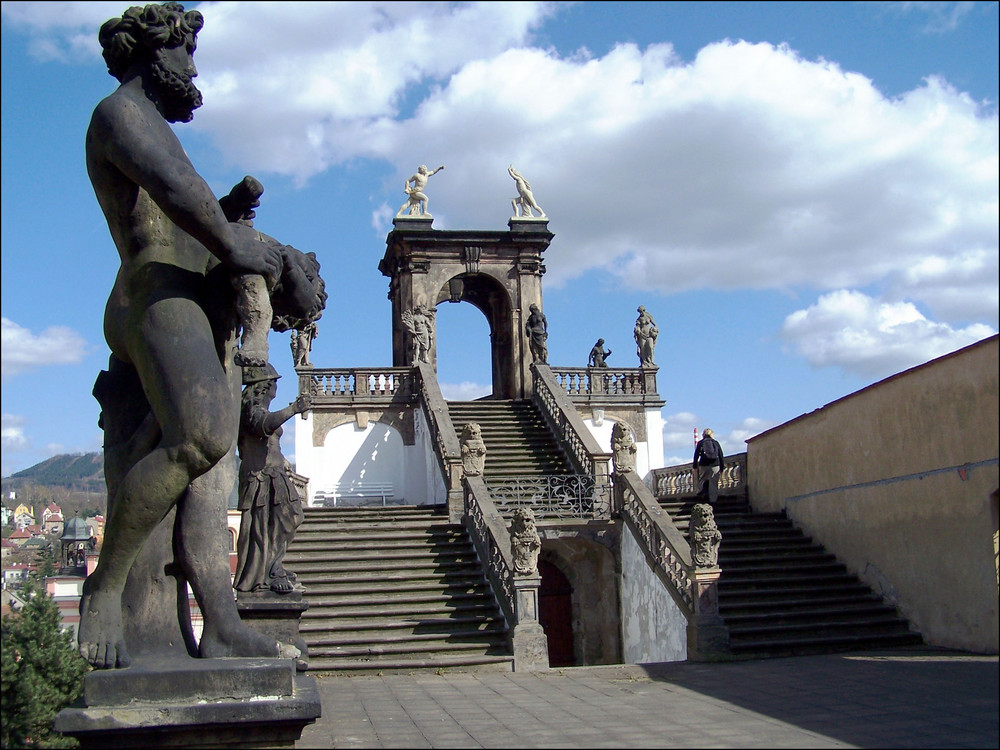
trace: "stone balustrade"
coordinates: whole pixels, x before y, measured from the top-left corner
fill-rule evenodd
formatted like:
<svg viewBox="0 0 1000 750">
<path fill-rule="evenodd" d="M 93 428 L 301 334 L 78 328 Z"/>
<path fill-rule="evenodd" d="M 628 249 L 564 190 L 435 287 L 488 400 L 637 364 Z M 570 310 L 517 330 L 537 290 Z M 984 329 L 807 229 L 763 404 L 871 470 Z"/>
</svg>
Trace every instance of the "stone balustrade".
<svg viewBox="0 0 1000 750">
<path fill-rule="evenodd" d="M 688 620 L 688 658 L 693 659 L 711 658 L 728 650 L 728 630 L 719 614 L 717 584 L 721 571 L 717 566 L 709 568 L 696 566 L 688 541 L 661 507 L 651 491 L 633 470 L 614 477 L 615 494 L 622 517 L 632 528 L 638 542 L 645 548 L 658 575 Z"/>
<path fill-rule="evenodd" d="M 594 405 L 638 404 L 654 406 L 663 404 L 657 392 L 656 368 L 592 368 L 550 367 L 550 372 L 557 387 L 567 395 L 573 403 L 590 403 Z"/>
<path fill-rule="evenodd" d="M 513 564 L 510 534 L 505 521 L 492 499 L 482 476 L 466 476 L 463 481 L 465 510 L 464 521 L 477 551 L 480 561 L 484 564 L 495 595 L 510 628 L 516 624 L 516 611 L 513 581 Z"/>
<path fill-rule="evenodd" d="M 424 414 L 447 489 L 449 518 L 452 523 L 460 522 L 463 512 L 463 507 L 461 447 L 446 402 L 441 393 L 433 367 L 427 363 L 419 362 L 415 369 L 416 373 L 415 392 L 419 394 L 419 402 Z"/>
<path fill-rule="evenodd" d="M 654 469 L 652 473 L 652 483 L 656 497 L 676 497 L 696 494 L 698 490 L 691 463 L 669 467 Z M 724 466 L 719 479 L 719 492 L 726 494 L 745 494 L 747 490 L 747 455 L 745 452 L 724 458 Z"/>
<path fill-rule="evenodd" d="M 348 406 L 355 402 L 368 404 L 384 402 L 388 403 L 401 398 L 410 399 L 414 392 L 414 369 L 409 367 L 371 368 L 303 368 L 299 370 L 299 393 L 312 395 L 314 405 L 331 404 Z"/>
</svg>

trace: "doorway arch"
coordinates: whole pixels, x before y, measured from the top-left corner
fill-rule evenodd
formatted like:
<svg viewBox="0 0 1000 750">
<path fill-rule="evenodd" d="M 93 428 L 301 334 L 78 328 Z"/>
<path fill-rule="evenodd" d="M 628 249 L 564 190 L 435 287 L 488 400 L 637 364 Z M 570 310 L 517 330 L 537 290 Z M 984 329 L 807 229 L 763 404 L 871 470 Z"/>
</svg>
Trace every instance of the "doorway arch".
<svg viewBox="0 0 1000 750">
<path fill-rule="evenodd" d="M 438 305 L 435 328 L 436 362 L 439 382 L 445 401 L 468 401 L 492 397 L 493 390 L 492 375 L 492 357 L 489 322 L 481 312 L 470 304 L 445 304 Z"/>
</svg>

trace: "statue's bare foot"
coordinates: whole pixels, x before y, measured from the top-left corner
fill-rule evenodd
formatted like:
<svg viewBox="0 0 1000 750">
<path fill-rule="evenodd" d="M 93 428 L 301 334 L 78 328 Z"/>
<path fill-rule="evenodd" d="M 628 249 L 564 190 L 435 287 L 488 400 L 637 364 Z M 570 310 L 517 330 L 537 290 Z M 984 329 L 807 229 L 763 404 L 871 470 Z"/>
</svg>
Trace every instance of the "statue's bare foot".
<svg viewBox="0 0 1000 750">
<path fill-rule="evenodd" d="M 85 590 L 80 602 L 79 652 L 95 669 L 125 668 L 129 666 L 131 661 L 125 645 L 121 615 L 121 605 L 120 596 L 103 592 L 91 592 Z"/>
<path fill-rule="evenodd" d="M 285 577 L 280 578 L 273 578 L 270 584 L 270 590 L 276 593 L 287 593 L 294 590 L 294 585 Z"/>
<path fill-rule="evenodd" d="M 238 620 L 227 627 L 209 628 L 207 622 L 199 644 L 199 655 L 203 658 L 243 657 L 273 658 L 279 656 L 279 646 L 278 642 L 248 627 Z"/>
</svg>

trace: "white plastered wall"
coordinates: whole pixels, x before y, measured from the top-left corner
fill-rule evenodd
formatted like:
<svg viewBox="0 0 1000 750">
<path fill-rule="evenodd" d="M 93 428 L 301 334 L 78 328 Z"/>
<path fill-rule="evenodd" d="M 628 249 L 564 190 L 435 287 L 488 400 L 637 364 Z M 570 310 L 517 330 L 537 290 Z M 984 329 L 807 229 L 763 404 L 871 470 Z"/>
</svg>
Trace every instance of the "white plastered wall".
<svg viewBox="0 0 1000 750">
<path fill-rule="evenodd" d="M 393 427 L 372 420 L 364 429 L 352 422 L 334 427 L 327 435 L 322 446 L 314 446 L 312 441 L 313 427 L 311 412 L 305 420 L 295 420 L 296 472 L 309 479 L 308 505 L 312 506 L 317 492 L 331 489 L 337 484 L 365 482 L 392 483 L 394 498 L 410 504 L 445 503 L 446 492 L 423 416 L 419 411 L 415 415 L 415 443 L 411 446 L 404 445 L 400 433 Z"/>
</svg>

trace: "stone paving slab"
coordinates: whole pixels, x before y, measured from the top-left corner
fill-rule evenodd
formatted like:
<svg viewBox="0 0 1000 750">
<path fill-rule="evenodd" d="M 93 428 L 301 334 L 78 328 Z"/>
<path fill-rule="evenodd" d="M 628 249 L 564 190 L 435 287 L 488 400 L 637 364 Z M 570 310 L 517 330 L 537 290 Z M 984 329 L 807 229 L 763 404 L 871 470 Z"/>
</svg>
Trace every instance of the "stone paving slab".
<svg viewBox="0 0 1000 750">
<path fill-rule="evenodd" d="M 323 709 L 321 720 L 305 729 L 296 748 L 686 748 L 998 748 L 999 744 L 998 658 L 927 648 L 717 663 L 675 663 L 568 668 L 542 673 L 455 672 L 341 676 L 317 674 Z"/>
</svg>

